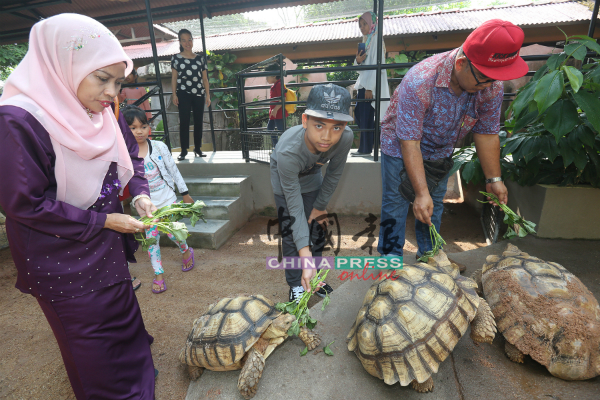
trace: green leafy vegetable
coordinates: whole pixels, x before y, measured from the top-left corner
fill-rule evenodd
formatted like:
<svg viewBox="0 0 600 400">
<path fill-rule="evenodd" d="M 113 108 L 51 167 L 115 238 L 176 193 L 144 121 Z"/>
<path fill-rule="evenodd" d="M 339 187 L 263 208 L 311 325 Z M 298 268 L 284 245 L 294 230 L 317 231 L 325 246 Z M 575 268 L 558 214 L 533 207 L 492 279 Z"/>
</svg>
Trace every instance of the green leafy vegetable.
<svg viewBox="0 0 600 400">
<path fill-rule="evenodd" d="M 205 206 L 204 202 L 197 200 L 194 204 L 189 204 L 181 202 L 165 206 L 154 212 L 152 217 L 148 217 L 140 218 L 140 221 L 146 225 L 156 226 L 158 230 L 164 233 L 171 234 L 179 241 L 185 240 L 189 235 L 187 227 L 185 223 L 179 221 L 184 218 L 190 218 L 191 225 L 194 226 L 201 219 L 206 222 L 201 209 Z M 143 250 L 147 251 L 149 247 L 156 244 L 156 238 L 146 238 L 145 231 L 134 235 L 135 239 L 141 244 Z"/>
<path fill-rule="evenodd" d="M 481 191 L 480 193 L 488 197 L 495 203 L 504 211 L 505 215 L 503 222 L 508 225 L 508 229 L 504 236 L 505 239 L 510 239 L 517 236 L 520 237 L 524 237 L 528 234 L 536 234 L 535 227 L 537 225 L 530 221 L 527 221 L 517 214 L 504 204 L 500 204 L 499 199 L 495 195 Z M 518 230 L 518 234 L 514 229 L 515 224 L 521 227 Z M 485 201 L 477 200 L 481 203 L 488 203 Z"/>
<path fill-rule="evenodd" d="M 316 275 L 311 281 L 311 292 L 304 292 L 298 303 L 294 301 L 283 303 L 277 303 L 275 307 L 280 311 L 295 315 L 296 319 L 288 331 L 288 336 L 298 336 L 301 326 L 305 326 L 309 329 L 313 329 L 316 325 L 317 321 L 309 316 L 308 302 L 313 293 L 319 289 L 321 284 L 325 279 L 329 271 L 330 270 L 319 270 Z M 327 293 L 323 301 L 322 310 L 329 304 L 330 300 L 329 294 Z"/>
<path fill-rule="evenodd" d="M 326 355 L 333 356 L 334 354 L 332 350 L 328 347 L 336 341 L 333 341 L 327 345 L 323 350 Z"/>
<path fill-rule="evenodd" d="M 308 350 L 308 348 L 306 347 L 301 351 L 300 352 L 300 356 L 303 356 L 307 354 Z"/>
<path fill-rule="evenodd" d="M 438 252 L 438 250 L 442 248 L 446 243 L 439 233 L 437 231 L 434 224 L 429 226 L 430 238 L 433 245 L 433 249 L 424 253 L 417 261 L 427 262 L 429 258 L 434 257 Z"/>
</svg>

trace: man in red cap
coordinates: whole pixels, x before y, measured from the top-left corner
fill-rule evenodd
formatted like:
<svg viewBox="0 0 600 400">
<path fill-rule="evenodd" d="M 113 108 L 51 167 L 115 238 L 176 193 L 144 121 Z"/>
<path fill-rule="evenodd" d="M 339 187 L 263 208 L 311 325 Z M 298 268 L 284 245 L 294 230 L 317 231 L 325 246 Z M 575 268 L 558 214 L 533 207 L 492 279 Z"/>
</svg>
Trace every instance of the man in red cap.
<svg viewBox="0 0 600 400">
<path fill-rule="evenodd" d="M 406 218 L 411 201 L 416 219 L 417 257 L 432 249 L 429 231 L 431 223 L 440 231 L 443 202 L 452 161 L 453 148 L 460 138 L 472 131 L 478 155 L 485 175 L 487 192 L 495 194 L 503 204 L 507 202 L 507 190 L 501 179 L 499 137 L 501 104 L 503 99 L 503 81 L 519 78 L 527 73 L 528 67 L 519 54 L 524 38 L 523 30 L 509 22 L 496 19 L 486 22 L 471 33 L 460 48 L 430 57 L 411 68 L 391 97 L 390 105 L 381 125 L 381 163 L 383 190 L 380 232 L 378 250 L 382 255 L 392 254 L 402 256 L 405 239 Z"/>
</svg>

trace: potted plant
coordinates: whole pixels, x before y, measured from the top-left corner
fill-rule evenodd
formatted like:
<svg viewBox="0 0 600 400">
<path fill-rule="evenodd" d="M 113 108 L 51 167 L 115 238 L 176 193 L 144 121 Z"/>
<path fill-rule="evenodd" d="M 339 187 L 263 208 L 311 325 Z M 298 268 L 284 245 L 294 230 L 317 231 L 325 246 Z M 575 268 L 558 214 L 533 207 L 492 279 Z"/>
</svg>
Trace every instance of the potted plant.
<svg viewBox="0 0 600 400">
<path fill-rule="evenodd" d="M 501 132 L 502 162 L 503 175 L 509 190 L 509 205 L 538 225 L 538 235 L 543 237 L 582 238 L 600 239 L 600 234 L 596 228 L 600 223 L 600 137 L 600 68 L 598 59 L 591 59 L 579 69 L 571 64 L 586 60 L 588 51 L 600 54 L 600 45 L 592 38 L 580 35 L 566 37 L 564 52 L 551 56 L 543 67 L 537 71 L 529 83 L 522 87 L 506 112 L 505 132 Z M 483 173 L 472 145 L 455 152 L 455 169 L 462 168 L 463 180 L 475 183 L 483 180 Z"/>
</svg>

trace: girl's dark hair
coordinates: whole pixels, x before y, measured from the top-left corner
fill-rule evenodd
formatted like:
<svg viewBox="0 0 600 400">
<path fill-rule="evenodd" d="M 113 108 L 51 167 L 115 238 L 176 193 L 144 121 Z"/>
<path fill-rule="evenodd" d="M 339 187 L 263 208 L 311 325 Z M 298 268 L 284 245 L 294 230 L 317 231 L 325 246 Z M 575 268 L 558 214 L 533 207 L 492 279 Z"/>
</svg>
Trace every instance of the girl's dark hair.
<svg viewBox="0 0 600 400">
<path fill-rule="evenodd" d="M 191 32 L 189 30 L 185 29 L 181 29 L 178 33 L 178 39 L 181 40 L 181 36 L 184 34 L 188 34 L 189 36 L 193 38 Z M 182 46 L 180 44 L 180 52 L 183 52 L 184 50 Z"/>
<path fill-rule="evenodd" d="M 272 71 L 277 73 L 273 75 L 271 76 L 275 76 L 278 80 L 280 77 L 280 71 L 281 71 L 280 67 L 278 63 L 273 63 L 265 68 L 266 73 Z"/>
<path fill-rule="evenodd" d="M 139 107 L 134 105 L 126 105 L 121 111 L 125 118 L 128 125 L 132 125 L 136 118 L 144 125 L 148 124 L 148 122 L 145 111 Z"/>
</svg>

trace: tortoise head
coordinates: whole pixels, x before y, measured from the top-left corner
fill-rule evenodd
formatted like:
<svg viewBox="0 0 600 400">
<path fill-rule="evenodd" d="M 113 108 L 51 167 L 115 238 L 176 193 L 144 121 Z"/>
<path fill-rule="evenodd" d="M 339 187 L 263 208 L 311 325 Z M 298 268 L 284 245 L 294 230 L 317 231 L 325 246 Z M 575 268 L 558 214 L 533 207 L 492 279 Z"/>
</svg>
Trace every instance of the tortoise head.
<svg viewBox="0 0 600 400">
<path fill-rule="evenodd" d="M 276 319 L 274 319 L 270 327 L 271 334 L 276 336 L 287 337 L 287 333 L 290 328 L 292 324 L 296 319 L 294 315 L 286 313 L 279 315 Z"/>
<path fill-rule="evenodd" d="M 443 250 L 439 249 L 436 255 L 432 257 L 430 257 L 427 263 L 440 268 L 450 275 L 454 278 L 460 275 L 459 268 L 456 264 L 450 262 L 447 256 Z"/>
</svg>

